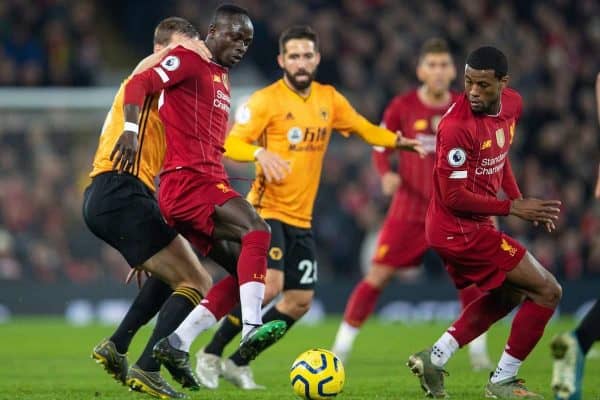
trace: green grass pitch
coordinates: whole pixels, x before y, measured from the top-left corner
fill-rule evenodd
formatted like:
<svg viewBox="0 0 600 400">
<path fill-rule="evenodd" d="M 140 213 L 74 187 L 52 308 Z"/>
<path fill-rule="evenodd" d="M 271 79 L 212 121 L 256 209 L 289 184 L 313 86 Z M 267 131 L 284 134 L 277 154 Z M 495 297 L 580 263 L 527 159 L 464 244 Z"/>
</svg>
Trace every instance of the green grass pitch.
<svg viewBox="0 0 600 400">
<path fill-rule="evenodd" d="M 90 359 L 90 351 L 99 340 L 111 333 L 113 326 L 99 326 L 74 327 L 56 319 L 15 319 L 0 326 L 0 399 L 48 400 L 53 399 L 142 399 L 150 397 L 136 393 L 131 393 L 114 381 Z M 417 382 L 404 365 L 408 355 L 429 345 L 443 332 L 444 324 L 421 324 L 417 325 L 383 324 L 374 321 L 367 324 L 357 340 L 354 354 L 346 365 L 346 386 L 339 399 L 424 399 L 423 394 Z M 278 344 L 266 352 L 253 363 L 256 381 L 269 387 L 267 391 L 243 392 L 223 380 L 217 391 L 188 392 L 191 399 L 293 399 L 288 377 L 290 364 L 300 352 L 313 347 L 327 347 L 331 346 L 339 321 L 336 317 L 316 326 L 297 326 Z M 541 392 L 546 399 L 552 399 L 549 384 L 551 369 L 548 344 L 554 333 L 571 328 L 574 323 L 568 319 L 550 324 L 543 339 L 519 372 L 531 389 Z M 467 352 L 463 349 L 452 359 L 447 367 L 450 373 L 445 385 L 453 399 L 482 399 L 487 372 L 474 373 L 469 369 Z M 600 400 L 600 358 L 590 358 L 587 363 L 584 396 L 586 400 Z M 501 322 L 490 331 L 489 346 L 495 360 L 501 352 L 510 326 Z M 134 341 L 129 353 L 130 362 L 134 362 L 151 330 L 145 327 Z M 209 339 L 206 333 L 194 344 L 193 353 Z"/>
</svg>

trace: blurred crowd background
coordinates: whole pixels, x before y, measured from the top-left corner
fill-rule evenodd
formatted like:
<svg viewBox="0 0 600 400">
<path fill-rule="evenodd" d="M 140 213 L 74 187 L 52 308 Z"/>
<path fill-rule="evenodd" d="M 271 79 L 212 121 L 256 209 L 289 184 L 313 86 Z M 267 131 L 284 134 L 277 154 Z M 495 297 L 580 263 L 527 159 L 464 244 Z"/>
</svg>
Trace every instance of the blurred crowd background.
<svg viewBox="0 0 600 400">
<path fill-rule="evenodd" d="M 561 199 L 564 208 L 557 233 L 551 235 L 513 218 L 502 218 L 502 227 L 524 242 L 545 266 L 566 280 L 600 278 L 600 205 L 592 199 L 599 158 L 599 127 L 594 98 L 595 75 L 600 71 L 600 2 L 593 0 L 468 1 L 322 0 L 295 1 L 273 0 L 239 0 L 234 3 L 247 7 L 254 20 L 255 40 L 245 61 L 232 73 L 232 84 L 259 87 L 281 76 L 275 60 L 278 34 L 291 23 L 310 23 L 320 35 L 322 59 L 318 80 L 336 85 L 364 115 L 377 123 L 385 106 L 394 95 L 417 86 L 414 72 L 417 50 L 424 40 L 437 35 L 449 41 L 460 72 L 467 53 L 480 44 L 493 44 L 504 50 L 509 58 L 511 85 L 522 93 L 526 104 L 510 158 L 525 196 Z M 81 200 L 102 120 L 72 128 L 22 117 L 0 124 L 0 280 L 95 282 L 101 280 L 122 281 L 128 268 L 120 255 L 89 234 L 81 219 Z M 137 61 L 151 51 L 152 29 L 159 20 L 172 14 L 189 18 L 205 32 L 215 1 L 109 0 L 4 0 L 0 2 L 0 86 L 115 86 Z M 356 140 L 334 139 L 327 156 L 313 225 L 320 250 L 320 279 L 357 279 L 389 200 L 382 196 L 368 146 Z M 421 279 L 447 279 L 439 266 L 433 261 Z M 248 166 L 229 164 L 232 177 L 248 177 L 252 173 Z M 461 77 L 454 86 L 460 91 Z"/>
</svg>

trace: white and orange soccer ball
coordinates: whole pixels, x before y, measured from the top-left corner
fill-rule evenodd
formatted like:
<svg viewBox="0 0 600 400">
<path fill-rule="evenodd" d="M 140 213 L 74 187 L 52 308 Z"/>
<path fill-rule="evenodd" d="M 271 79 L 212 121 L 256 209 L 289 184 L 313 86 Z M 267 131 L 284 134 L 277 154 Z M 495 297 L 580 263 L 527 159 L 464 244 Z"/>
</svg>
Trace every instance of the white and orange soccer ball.
<svg viewBox="0 0 600 400">
<path fill-rule="evenodd" d="M 317 348 L 306 351 L 298 356 L 292 365 L 290 373 L 290 379 L 293 391 L 300 397 L 306 399 L 327 399 L 336 396 L 342 391 L 345 381 L 345 371 L 342 363 L 335 354 L 327 350 Z"/>
</svg>

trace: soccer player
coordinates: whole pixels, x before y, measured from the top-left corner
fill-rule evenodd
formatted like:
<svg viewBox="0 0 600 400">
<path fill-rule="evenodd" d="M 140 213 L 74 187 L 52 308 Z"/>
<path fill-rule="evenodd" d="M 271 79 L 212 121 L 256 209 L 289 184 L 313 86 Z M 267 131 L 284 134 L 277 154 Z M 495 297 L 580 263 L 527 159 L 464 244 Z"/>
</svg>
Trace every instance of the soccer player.
<svg viewBox="0 0 600 400">
<path fill-rule="evenodd" d="M 285 330 L 285 321 L 275 321 L 262 325 L 261 306 L 264 297 L 267 253 L 271 236 L 269 227 L 249 203 L 230 187 L 222 160 L 222 155 L 230 106 L 230 95 L 228 69 L 241 61 L 253 39 L 253 25 L 245 9 L 232 5 L 223 5 L 216 9 L 205 42 L 215 60 L 207 62 L 193 52 L 180 46 L 168 53 L 166 57 L 152 68 L 135 76 L 125 85 L 124 104 L 125 123 L 123 131 L 114 149 L 114 161 L 120 171 L 132 171 L 139 148 L 143 149 L 143 137 L 138 138 L 138 121 L 145 96 L 160 92 L 159 113 L 165 126 L 167 146 L 159 191 L 159 207 L 167 223 L 190 241 L 199 252 L 207 256 L 216 240 L 227 240 L 242 243 L 236 270 L 239 287 L 238 291 L 243 317 L 242 351 L 253 353 L 256 345 L 265 345 L 279 338 Z M 207 297 L 201 302 L 216 315 L 220 305 Z M 187 354 L 171 354 L 175 366 L 187 362 Z M 168 350 L 155 346 L 154 358 L 164 359 Z M 228 292 L 228 300 L 237 298 L 237 294 Z"/>
<path fill-rule="evenodd" d="M 585 362 L 585 358 L 594 343 L 600 340 L 600 300 L 597 300 L 574 331 L 558 335 L 551 341 L 551 350 L 554 360 L 551 386 L 557 400 L 580 400 L 582 396 L 582 388 Z M 596 84 L 596 97 L 598 114 L 600 117 L 600 74 L 598 74 Z M 595 199 L 600 199 L 600 168 L 595 190 Z"/>
<path fill-rule="evenodd" d="M 346 360 L 361 327 L 373 311 L 381 292 L 398 272 L 410 271 L 420 265 L 428 248 L 425 238 L 425 217 L 433 185 L 432 171 L 435 160 L 435 137 L 438 124 L 442 116 L 459 95 L 450 91 L 450 85 L 457 75 L 447 43 L 437 37 L 425 42 L 421 48 L 416 72 L 421 84 L 418 88 L 394 98 L 385 110 L 382 125 L 393 131 L 400 131 L 407 137 L 420 139 L 428 156 L 421 159 L 413 153 L 399 154 L 388 149 L 376 148 L 373 152 L 374 164 L 381 177 L 383 194 L 394 195 L 380 233 L 376 252 L 369 272 L 353 291 L 348 301 L 342 322 L 339 328 L 332 350 L 341 360 Z M 471 343 L 469 347 L 472 365 L 477 369 L 488 369 L 492 367 L 487 354 L 485 336 Z M 481 293 L 473 286 L 460 291 L 460 299 L 464 307 Z M 399 156 L 398 173 L 392 170 L 390 159 L 392 155 Z"/>
<path fill-rule="evenodd" d="M 269 252 L 265 304 L 282 292 L 282 299 L 263 316 L 265 321 L 284 320 L 289 328 L 309 310 L 313 298 L 317 275 L 316 249 L 311 229 L 313 209 L 321 174 L 323 159 L 334 129 L 346 136 L 353 132 L 372 145 L 412 149 L 419 144 L 419 140 L 408 140 L 390 131 L 372 124 L 354 110 L 347 100 L 331 86 L 318 83 L 314 79 L 320 59 L 317 36 L 309 26 L 297 26 L 284 31 L 280 37 L 278 62 L 283 71 L 283 78 L 254 93 L 236 114 L 236 121 L 225 144 L 226 156 L 237 161 L 257 163 L 256 177 L 247 198 L 269 225 L 272 233 Z M 225 346 L 241 331 L 241 314 L 239 309 L 228 315 L 208 346 L 198 354 L 197 372 L 204 387 L 217 388 L 219 374 L 243 389 L 263 388 L 255 383 L 249 365 L 250 359 L 238 351 L 221 363 L 221 356 Z M 206 318 L 206 312 L 200 305 L 169 338 L 190 344 L 201 331 L 186 328 L 199 325 L 193 319 L 217 322 L 218 318 Z M 189 351 L 189 346 L 183 347 L 179 350 Z"/>
<path fill-rule="evenodd" d="M 140 124 L 140 140 L 144 143 L 130 172 L 121 175 L 113 170 L 113 163 L 110 159 L 112 149 L 122 131 L 124 117 L 122 109 L 125 84 L 129 78 L 120 87 L 103 127 L 91 174 L 92 182 L 85 192 L 83 210 L 84 219 L 93 233 L 121 252 L 132 268 L 140 267 L 152 273 L 142 288 L 120 325 L 110 338 L 104 340 L 93 349 L 92 357 L 104 365 L 105 369 L 118 380 L 133 386 L 137 389 L 155 395 L 170 397 L 180 397 L 159 374 L 160 366 L 152 356 L 152 349 L 157 340 L 171 332 L 200 301 L 212 284 L 210 275 L 205 271 L 186 240 L 164 222 L 154 195 L 154 180 L 162 165 L 165 148 L 163 127 L 158 115 L 158 96 L 150 96 L 146 98 Z M 208 61 L 210 54 L 198 39 L 198 33 L 195 27 L 183 18 L 171 17 L 160 22 L 154 32 L 154 53 L 142 61 L 131 74 L 137 74 L 157 63 L 170 51 L 174 44 L 181 44 L 194 49 Z M 135 365 L 128 369 L 126 354 L 134 334 L 157 313 L 163 306 L 155 329 L 145 349 Z M 186 371 L 174 368 L 171 372 L 184 387 L 199 388 L 190 368 Z"/>
<path fill-rule="evenodd" d="M 485 293 L 466 307 L 458 318 L 432 347 L 412 355 L 407 364 L 413 373 L 419 377 L 422 388 L 432 397 L 446 397 L 444 386 L 445 365 L 456 351 L 489 329 L 491 325 L 520 305 L 513 321 L 507 344 L 496 369 L 491 375 L 485 389 L 486 397 L 502 399 L 527 398 L 540 398 L 536 394 L 528 390 L 521 379 L 517 378 L 518 369 L 540 339 L 561 298 L 562 290 L 553 275 L 542 266 L 520 243 L 494 227 L 490 215 L 513 215 L 553 231 L 561 202 L 555 200 L 523 199 L 511 169 L 508 154 L 515 132 L 515 125 L 522 112 L 522 100 L 517 92 L 507 87 L 508 79 L 508 63 L 504 54 L 495 47 L 480 47 L 468 55 L 464 74 L 465 92 L 448 111 L 440 122 L 437 138 L 433 196 L 430 202 L 426 219 L 426 238 L 428 243 L 444 260 L 447 270 L 459 290 L 474 283 Z M 496 198 L 501 187 L 508 199 Z"/>
</svg>

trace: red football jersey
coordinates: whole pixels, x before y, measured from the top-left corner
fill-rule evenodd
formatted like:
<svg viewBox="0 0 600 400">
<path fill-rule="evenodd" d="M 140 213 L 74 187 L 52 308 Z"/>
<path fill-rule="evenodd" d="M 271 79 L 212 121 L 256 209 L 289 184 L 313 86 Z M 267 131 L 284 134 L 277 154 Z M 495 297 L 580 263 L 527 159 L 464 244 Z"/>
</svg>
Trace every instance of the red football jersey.
<svg viewBox="0 0 600 400">
<path fill-rule="evenodd" d="M 521 196 L 510 166 L 508 154 L 514 136 L 516 123 L 522 112 L 522 98 L 516 91 L 507 88 L 502 91 L 500 111 L 497 115 L 473 114 L 467 97 L 464 93 L 450 108 L 440 122 L 436 150 L 436 160 L 434 168 L 434 193 L 430 202 L 426 219 L 426 238 L 431 245 L 444 245 L 448 240 L 469 242 L 470 237 L 483 225 L 492 225 L 490 215 L 508 215 L 511 201 L 497 199 L 501 187 L 511 200 Z"/>
<path fill-rule="evenodd" d="M 226 135 L 230 108 L 230 94 L 228 80 L 228 69 L 213 62 L 207 62 L 195 53 L 179 46 L 174 49 L 157 65 L 133 77 L 127 84 L 125 90 L 125 104 L 142 104 L 145 95 L 163 90 L 159 99 L 159 112 L 165 128 L 167 147 L 163 168 L 163 173 L 182 168 L 188 168 L 218 180 L 226 179 L 227 175 L 222 162 L 223 146 Z"/>
<path fill-rule="evenodd" d="M 404 137 L 420 139 L 428 155 L 421 159 L 417 153 L 390 149 L 376 148 L 373 152 L 373 158 L 376 168 L 380 175 L 391 170 L 390 155 L 399 156 L 398 173 L 402 179 L 402 183 L 392 200 L 388 213 L 388 217 L 408 220 L 424 221 L 432 191 L 433 183 L 432 173 L 435 160 L 435 152 L 436 134 L 439 122 L 452 103 L 459 97 L 459 93 L 453 92 L 451 101 L 446 105 L 439 107 L 432 107 L 423 103 L 418 96 L 417 90 L 413 90 L 405 94 L 397 96 L 390 102 L 384 113 L 382 124 L 393 132 L 401 131 Z"/>
</svg>

